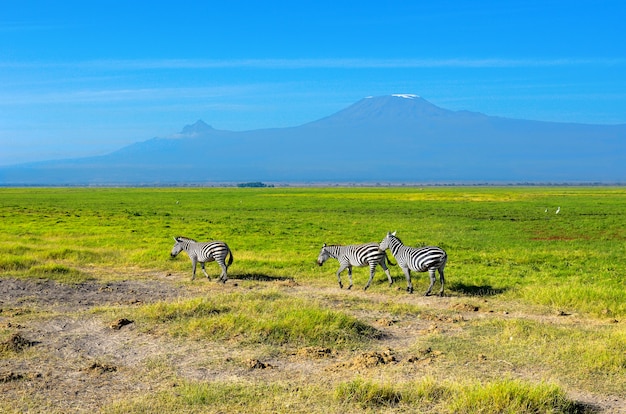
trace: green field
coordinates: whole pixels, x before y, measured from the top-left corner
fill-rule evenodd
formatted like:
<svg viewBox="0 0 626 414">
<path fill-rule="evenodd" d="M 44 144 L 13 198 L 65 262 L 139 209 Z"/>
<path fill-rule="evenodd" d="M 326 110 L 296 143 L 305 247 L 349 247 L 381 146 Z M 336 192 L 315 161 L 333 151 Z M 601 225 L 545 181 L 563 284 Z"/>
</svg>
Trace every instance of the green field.
<svg viewBox="0 0 626 414">
<path fill-rule="evenodd" d="M 104 303 L 76 313 L 19 302 L 0 301 L 0 342 L 18 333 L 35 335 L 35 321 L 67 317 L 107 321 L 123 313 L 135 321 L 133 334 L 175 344 L 201 347 L 229 343 L 226 359 L 202 360 L 212 370 L 236 373 L 245 356 L 275 361 L 272 375 L 232 374 L 221 382 L 182 373 L 180 366 L 163 356 L 136 365 L 151 386 L 151 397 L 121 393 L 119 398 L 104 399 L 94 407 L 104 412 L 198 412 L 249 411 L 253 406 L 260 412 L 430 411 L 437 412 L 594 412 L 594 402 L 626 395 L 626 189 L 601 187 L 410 187 L 404 188 L 0 188 L 0 279 L 26 282 L 50 280 L 69 286 L 157 280 L 185 292 L 177 297 L 130 303 Z M 321 268 L 315 262 L 322 244 L 350 244 L 378 241 L 394 229 L 406 245 L 437 245 L 448 251 L 446 298 L 421 296 L 428 286 L 427 274 L 413 274 L 414 294 L 405 293 L 406 282 L 398 266 L 391 269 L 395 284 L 390 287 L 380 267 L 369 291 L 362 291 L 370 272 L 365 268 L 355 269 L 353 291 L 339 290 L 335 275 L 338 265 L 332 258 Z M 199 277 L 191 281 L 191 264 L 184 253 L 174 260 L 168 256 L 177 234 L 200 240 L 225 240 L 231 248 L 235 259 L 225 286 Z M 0 410 L 20 412 L 24 406 L 43 411 L 64 411 L 48 399 L 24 394 L 28 382 L 37 383 L 43 377 L 15 379 L 7 375 L 26 361 L 44 357 L 45 341 L 24 351 L 0 350 L 0 389 L 12 396 L 0 403 Z M 333 366 L 387 346 L 395 328 L 407 335 L 403 343 L 393 342 L 396 362 L 360 369 L 317 367 L 318 359 L 302 357 L 311 366 L 302 379 L 294 379 L 279 369 L 296 353 L 312 347 L 329 350 Z M 413 355 L 429 361 L 427 368 L 403 365 Z M 216 263 L 208 263 L 207 270 L 214 280 L 220 273 Z M 389 329 L 377 322 L 383 319 L 392 321 Z M 99 358 L 117 360 L 115 355 L 103 354 Z M 411 326 L 429 325 L 413 332 Z"/>
</svg>

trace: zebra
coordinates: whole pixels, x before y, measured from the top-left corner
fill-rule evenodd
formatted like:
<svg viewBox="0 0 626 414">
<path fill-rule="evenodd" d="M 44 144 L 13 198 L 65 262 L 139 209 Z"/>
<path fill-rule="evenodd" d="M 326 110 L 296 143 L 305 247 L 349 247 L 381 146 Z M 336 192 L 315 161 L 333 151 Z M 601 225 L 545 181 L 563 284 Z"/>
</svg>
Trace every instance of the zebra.
<svg viewBox="0 0 626 414">
<path fill-rule="evenodd" d="M 444 288 L 444 268 L 447 262 L 447 253 L 442 249 L 435 246 L 431 246 L 416 248 L 405 246 L 396 235 L 395 231 L 392 233 L 389 232 L 379 245 L 381 251 L 391 250 L 392 254 L 405 275 L 407 282 L 407 291 L 413 294 L 413 288 L 410 274 L 411 270 L 422 272 L 428 271 L 430 278 L 430 285 L 425 294 L 427 296 L 431 294 L 431 291 L 436 280 L 436 271 L 439 272 L 441 287 L 439 292 L 439 296 L 443 296 Z"/>
<path fill-rule="evenodd" d="M 378 243 L 371 243 L 356 245 L 328 245 L 324 243 L 317 260 L 317 264 L 321 266 L 331 257 L 337 259 L 341 265 L 336 273 L 340 288 L 343 288 L 341 277 L 341 273 L 347 268 L 350 283 L 348 289 L 353 286 L 352 277 L 352 266 L 362 267 L 368 265 L 370 268 L 370 276 L 364 290 L 367 290 L 373 280 L 376 266 L 380 265 L 386 273 L 390 286 L 394 283 L 391 277 L 387 264 L 394 265 L 389 259 L 384 251 L 380 251 Z"/>
<path fill-rule="evenodd" d="M 218 280 L 225 283 L 227 279 L 227 269 L 234 261 L 232 252 L 226 243 L 220 241 L 198 242 L 190 238 L 179 236 L 174 238 L 175 244 L 171 252 L 171 257 L 175 257 L 183 250 L 187 253 L 192 263 L 192 280 L 195 280 L 196 266 L 199 261 L 201 265 L 202 271 L 207 278 L 210 278 L 205 269 L 205 262 L 217 261 L 222 270 L 221 274 Z M 230 255 L 228 262 L 226 264 L 226 258 Z"/>
</svg>

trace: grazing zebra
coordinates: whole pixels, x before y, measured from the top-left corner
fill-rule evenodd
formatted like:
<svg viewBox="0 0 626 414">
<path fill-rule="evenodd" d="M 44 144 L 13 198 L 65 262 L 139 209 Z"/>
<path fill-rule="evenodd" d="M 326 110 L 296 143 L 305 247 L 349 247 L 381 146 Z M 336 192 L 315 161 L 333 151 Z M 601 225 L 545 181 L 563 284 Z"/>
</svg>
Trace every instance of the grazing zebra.
<svg viewBox="0 0 626 414">
<path fill-rule="evenodd" d="M 390 249 L 396 261 L 403 271 L 407 281 L 407 291 L 413 294 L 413 288 L 410 274 L 411 270 L 422 272 L 428 271 L 430 278 L 430 286 L 424 295 L 429 296 L 436 280 L 436 271 L 438 271 L 440 276 L 441 287 L 439 295 L 443 297 L 444 287 L 444 268 L 447 262 L 447 254 L 443 249 L 434 246 L 430 246 L 419 248 L 414 248 L 406 246 L 396 236 L 395 230 L 393 233 L 388 233 L 380 244 L 380 250 L 383 251 Z"/>
<path fill-rule="evenodd" d="M 219 280 L 225 283 L 227 279 L 227 269 L 233 262 L 233 257 L 232 252 L 226 243 L 221 241 L 199 242 L 189 238 L 179 236 L 174 238 L 176 242 L 171 252 L 171 257 L 177 256 L 183 249 L 188 255 L 191 260 L 193 269 L 192 280 L 195 280 L 196 267 L 198 262 L 200 262 L 202 270 L 206 277 L 210 278 L 205 269 L 205 262 L 217 261 L 222 270 Z M 230 258 L 226 264 L 226 258 L 230 253 Z"/>
<path fill-rule="evenodd" d="M 370 277 L 364 290 L 368 289 L 374 277 L 376 265 L 381 265 L 387 276 L 391 286 L 393 283 L 387 264 L 394 265 L 389 259 L 384 251 L 380 251 L 378 243 L 370 243 L 358 245 L 323 245 L 317 260 L 318 265 L 321 266 L 331 257 L 337 259 L 341 265 L 336 273 L 340 288 L 343 288 L 341 277 L 341 273 L 347 268 L 350 283 L 348 289 L 352 288 L 352 266 L 362 267 L 368 265 L 370 268 Z"/>
</svg>

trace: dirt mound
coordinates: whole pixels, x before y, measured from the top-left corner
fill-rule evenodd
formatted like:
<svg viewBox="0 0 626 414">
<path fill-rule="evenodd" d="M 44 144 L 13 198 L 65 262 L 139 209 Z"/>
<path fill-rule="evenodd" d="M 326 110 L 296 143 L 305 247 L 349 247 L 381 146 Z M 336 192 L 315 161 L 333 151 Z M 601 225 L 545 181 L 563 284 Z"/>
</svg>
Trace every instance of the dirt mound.
<svg viewBox="0 0 626 414">
<path fill-rule="evenodd" d="M 408 363 L 423 365 L 429 364 L 435 361 L 435 360 L 443 355 L 443 352 L 435 350 L 431 350 L 433 349 L 429 347 L 422 350 L 416 355 L 409 357 L 407 360 Z"/>
<path fill-rule="evenodd" d="M 120 318 L 110 324 L 111 329 L 118 330 L 119 330 L 124 326 L 134 323 L 134 321 L 124 318 Z"/>
<path fill-rule="evenodd" d="M 440 326 L 434 323 L 429 325 L 426 329 L 422 329 L 418 330 L 418 333 L 422 335 L 439 334 L 443 332 Z"/>
<path fill-rule="evenodd" d="M 334 367 L 335 369 L 352 368 L 356 369 L 371 368 L 381 365 L 396 363 L 397 361 L 393 351 L 390 349 L 381 352 L 375 351 L 362 353 L 351 360 L 337 365 Z"/>
<path fill-rule="evenodd" d="M 24 375 L 18 373 L 11 372 L 4 374 L 0 375 L 0 383 L 7 383 L 13 381 L 18 381 L 24 379 Z"/>
<path fill-rule="evenodd" d="M 476 312 L 480 309 L 479 306 L 474 305 L 469 303 L 458 303 L 451 307 L 457 311 L 470 312 Z"/>
<path fill-rule="evenodd" d="M 93 362 L 90 366 L 86 368 L 86 371 L 95 373 L 100 375 L 106 373 L 112 372 L 116 372 L 117 371 L 117 367 L 113 365 L 104 363 L 97 362 Z"/>
<path fill-rule="evenodd" d="M 298 350 L 295 354 L 296 356 L 306 358 L 323 358 L 330 357 L 336 354 L 336 352 L 329 348 L 325 347 L 305 347 L 307 348 L 302 348 Z"/>
<path fill-rule="evenodd" d="M 15 333 L 7 340 L 1 343 L 0 344 L 0 350 L 6 350 L 15 352 L 19 352 L 25 349 L 37 344 L 37 342 L 28 340 L 23 337 L 18 333 Z"/>
<path fill-rule="evenodd" d="M 376 324 L 382 327 L 387 327 L 395 325 L 397 322 L 397 320 L 393 319 L 385 318 L 381 318 L 375 321 Z"/>
<path fill-rule="evenodd" d="M 274 368 L 271 364 L 267 363 L 265 363 L 257 359 L 249 359 L 244 362 L 244 363 L 248 369 L 252 370 L 257 369 L 267 369 Z"/>
<path fill-rule="evenodd" d="M 18 373 L 10 371 L 9 373 L 0 374 L 0 383 L 7 383 L 17 381 L 21 381 L 23 380 L 30 381 L 41 378 L 43 374 L 37 373 L 28 373 L 24 374 L 22 373 Z"/>
</svg>

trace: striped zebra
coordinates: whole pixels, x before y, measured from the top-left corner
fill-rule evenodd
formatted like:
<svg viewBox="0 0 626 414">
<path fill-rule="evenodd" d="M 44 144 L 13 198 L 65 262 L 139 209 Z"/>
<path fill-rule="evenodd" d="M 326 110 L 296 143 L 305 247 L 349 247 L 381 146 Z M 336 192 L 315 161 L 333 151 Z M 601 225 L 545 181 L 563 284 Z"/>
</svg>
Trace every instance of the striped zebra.
<svg viewBox="0 0 626 414">
<path fill-rule="evenodd" d="M 348 289 L 353 286 L 352 277 L 352 266 L 362 267 L 369 265 L 370 269 L 370 276 L 364 290 L 368 289 L 374 277 L 376 265 L 380 265 L 386 273 L 390 286 L 393 282 L 387 264 L 394 265 L 389 259 L 384 251 L 380 251 L 377 242 L 357 245 L 328 245 L 324 244 L 319 254 L 317 262 L 320 267 L 331 257 L 337 259 L 341 265 L 336 273 L 340 288 L 343 288 L 341 277 L 341 273 L 347 268 L 350 283 Z"/>
<path fill-rule="evenodd" d="M 447 253 L 442 249 L 438 247 L 432 246 L 417 248 L 406 246 L 396 236 L 395 230 L 393 233 L 388 233 L 380 244 L 380 250 L 383 251 L 390 249 L 396 261 L 403 271 L 407 281 L 407 291 L 413 294 L 413 288 L 410 274 L 411 270 L 421 272 L 429 271 L 430 285 L 425 294 L 427 296 L 431 294 L 431 291 L 436 280 L 436 271 L 439 272 L 441 287 L 439 295 L 443 297 L 444 287 L 444 268 L 447 262 Z"/>
<path fill-rule="evenodd" d="M 217 261 L 222 270 L 219 280 L 225 283 L 227 279 L 227 269 L 233 262 L 233 257 L 232 252 L 226 243 L 220 241 L 198 242 L 193 239 L 180 236 L 174 238 L 175 244 L 171 252 L 171 257 L 175 257 L 183 250 L 187 253 L 192 263 L 192 280 L 195 280 L 196 266 L 199 261 L 203 272 L 207 278 L 210 278 L 205 269 L 205 262 Z M 226 259 L 230 253 L 230 257 L 227 264 Z"/>
</svg>

